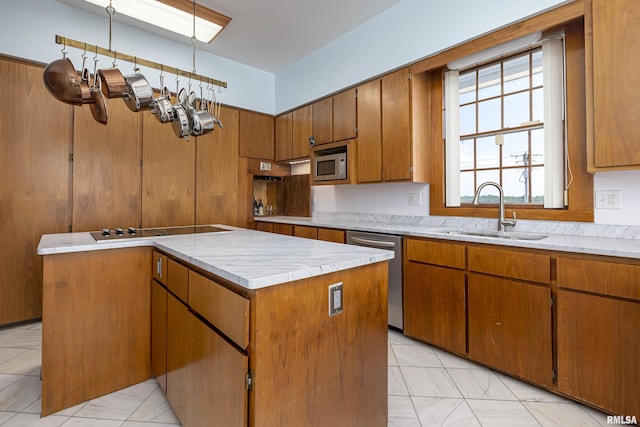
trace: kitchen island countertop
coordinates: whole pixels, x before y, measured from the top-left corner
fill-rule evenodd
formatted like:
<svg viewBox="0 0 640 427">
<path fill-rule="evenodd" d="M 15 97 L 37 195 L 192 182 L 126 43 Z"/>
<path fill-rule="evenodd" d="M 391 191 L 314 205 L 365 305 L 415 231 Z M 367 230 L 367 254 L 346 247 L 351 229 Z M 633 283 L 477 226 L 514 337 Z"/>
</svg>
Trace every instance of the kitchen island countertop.
<svg viewBox="0 0 640 427">
<path fill-rule="evenodd" d="M 122 239 L 104 242 L 96 242 L 88 232 L 51 234 L 43 235 L 37 249 L 38 255 L 44 255 L 146 246 L 154 247 L 202 269 L 248 289 L 256 289 L 388 260 L 393 258 L 393 252 L 363 247 L 359 247 L 309 239 L 305 239 L 221 225 L 215 225 L 229 231 L 211 233 Z"/>
</svg>

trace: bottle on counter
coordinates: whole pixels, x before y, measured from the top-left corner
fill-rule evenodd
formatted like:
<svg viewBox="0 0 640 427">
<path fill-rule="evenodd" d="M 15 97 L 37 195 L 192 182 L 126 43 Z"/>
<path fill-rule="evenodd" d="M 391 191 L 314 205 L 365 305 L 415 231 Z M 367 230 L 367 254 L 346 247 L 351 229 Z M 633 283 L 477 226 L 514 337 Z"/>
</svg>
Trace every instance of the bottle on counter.
<svg viewBox="0 0 640 427">
<path fill-rule="evenodd" d="M 259 211 L 258 203 L 255 197 L 254 196 L 253 207 L 253 214 L 254 216 L 258 215 Z"/>
<path fill-rule="evenodd" d="M 260 199 L 258 206 L 258 215 L 264 215 L 264 206 L 262 202 L 262 199 Z"/>
</svg>

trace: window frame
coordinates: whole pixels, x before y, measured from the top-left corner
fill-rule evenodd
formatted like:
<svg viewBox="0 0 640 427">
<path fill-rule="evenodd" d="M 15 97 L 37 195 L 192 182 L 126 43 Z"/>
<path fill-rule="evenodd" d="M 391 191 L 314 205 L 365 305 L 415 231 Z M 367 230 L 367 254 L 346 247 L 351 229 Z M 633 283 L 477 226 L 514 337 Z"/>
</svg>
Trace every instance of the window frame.
<svg viewBox="0 0 640 427">
<path fill-rule="evenodd" d="M 569 156 L 573 182 L 568 191 L 568 206 L 562 209 L 547 209 L 535 206 L 526 207 L 507 205 L 507 216 L 511 216 L 513 211 L 517 211 L 518 218 L 525 219 L 593 222 L 594 217 L 593 200 L 593 176 L 587 172 L 586 136 L 587 132 L 585 87 L 587 83 L 585 71 L 585 34 L 584 5 L 580 2 L 571 2 L 464 43 L 418 62 L 410 67 L 412 73 L 431 73 L 431 111 L 427 120 L 431 122 L 428 147 L 431 157 L 429 174 L 430 196 L 430 215 L 484 217 L 492 218 L 496 216 L 496 205 L 445 207 L 444 178 L 445 174 L 444 139 L 442 112 L 443 90 L 441 75 L 447 63 L 470 54 L 538 30 L 548 33 L 565 30 L 567 83 L 566 98 L 567 151 Z"/>
</svg>

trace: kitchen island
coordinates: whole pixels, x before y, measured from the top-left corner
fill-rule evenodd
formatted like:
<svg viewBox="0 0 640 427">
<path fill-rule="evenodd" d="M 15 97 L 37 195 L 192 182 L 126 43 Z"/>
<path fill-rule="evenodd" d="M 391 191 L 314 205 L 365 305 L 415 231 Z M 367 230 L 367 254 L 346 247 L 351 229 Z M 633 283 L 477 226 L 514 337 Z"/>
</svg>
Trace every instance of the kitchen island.
<svg viewBox="0 0 640 427">
<path fill-rule="evenodd" d="M 393 257 L 392 252 L 278 235 L 224 226 L 225 232 L 128 239 L 98 243 L 86 232 L 42 236 L 37 254 L 44 255 L 43 303 L 42 416 L 145 380 L 155 374 L 183 426 L 279 426 L 284 425 L 387 426 L 387 260 Z"/>
</svg>

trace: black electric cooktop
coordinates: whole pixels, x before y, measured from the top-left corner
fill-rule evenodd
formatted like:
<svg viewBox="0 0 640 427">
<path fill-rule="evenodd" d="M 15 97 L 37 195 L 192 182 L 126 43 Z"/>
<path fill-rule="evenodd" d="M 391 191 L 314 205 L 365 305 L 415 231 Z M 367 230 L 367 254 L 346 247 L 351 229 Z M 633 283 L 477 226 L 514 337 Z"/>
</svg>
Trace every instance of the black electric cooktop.
<svg viewBox="0 0 640 427">
<path fill-rule="evenodd" d="M 208 233 L 214 232 L 229 231 L 221 228 L 208 225 L 199 225 L 195 226 L 186 226 L 174 227 L 137 229 L 133 227 L 125 228 L 107 229 L 97 232 L 90 232 L 91 236 L 98 242 L 110 241 L 131 238 L 177 235 L 185 234 Z"/>
</svg>

